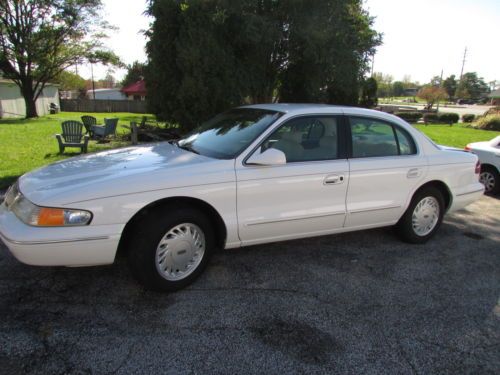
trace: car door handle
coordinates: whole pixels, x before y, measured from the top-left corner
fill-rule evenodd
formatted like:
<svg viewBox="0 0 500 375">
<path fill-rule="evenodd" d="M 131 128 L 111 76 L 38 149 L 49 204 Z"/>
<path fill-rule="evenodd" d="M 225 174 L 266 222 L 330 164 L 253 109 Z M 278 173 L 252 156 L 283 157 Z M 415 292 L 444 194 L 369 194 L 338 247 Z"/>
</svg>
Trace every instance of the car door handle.
<svg viewBox="0 0 500 375">
<path fill-rule="evenodd" d="M 421 174 L 421 170 L 418 168 L 412 168 L 408 171 L 407 176 L 407 178 L 416 178 L 420 176 Z"/>
<path fill-rule="evenodd" d="M 330 175 L 326 177 L 325 178 L 323 182 L 324 185 L 328 185 L 339 184 L 343 183 L 344 179 L 344 176 L 342 175 L 338 175 L 334 174 L 336 175 Z"/>
</svg>

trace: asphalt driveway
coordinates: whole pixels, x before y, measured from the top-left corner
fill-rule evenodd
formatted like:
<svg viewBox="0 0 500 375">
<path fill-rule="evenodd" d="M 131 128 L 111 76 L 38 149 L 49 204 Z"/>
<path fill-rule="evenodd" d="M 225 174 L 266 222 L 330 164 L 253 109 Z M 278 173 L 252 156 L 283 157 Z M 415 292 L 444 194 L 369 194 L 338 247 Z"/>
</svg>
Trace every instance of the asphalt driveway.
<svg viewBox="0 0 500 375">
<path fill-rule="evenodd" d="M 448 216 L 437 237 L 426 245 L 418 246 L 400 243 L 389 229 L 376 230 L 259 246 L 216 253 L 203 276 L 188 289 L 172 294 L 158 294 L 144 291 L 131 279 L 123 259 L 113 266 L 75 269 L 63 268 L 39 268 L 22 265 L 10 256 L 0 243 L 0 374 L 94 373 L 209 374 L 277 373 L 402 374 L 456 373 L 491 374 L 500 372 L 500 199 L 485 197 L 464 211 Z"/>
</svg>

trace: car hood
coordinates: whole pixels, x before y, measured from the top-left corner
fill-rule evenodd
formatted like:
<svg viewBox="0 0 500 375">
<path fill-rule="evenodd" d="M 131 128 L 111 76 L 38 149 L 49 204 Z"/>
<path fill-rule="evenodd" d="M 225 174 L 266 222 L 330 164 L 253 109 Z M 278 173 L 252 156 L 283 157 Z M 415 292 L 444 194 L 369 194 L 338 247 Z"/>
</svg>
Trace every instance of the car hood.
<svg viewBox="0 0 500 375">
<path fill-rule="evenodd" d="M 19 187 L 22 193 L 31 201 L 40 205 L 63 205 L 67 203 L 153 190 L 170 188 L 178 186 L 188 186 L 200 181 L 218 181 L 223 182 L 234 178 L 234 173 L 228 173 L 228 166 L 234 161 L 213 159 L 187 151 L 166 142 L 162 142 L 143 146 L 118 149 L 81 156 L 54 163 L 26 174 L 19 179 Z"/>
</svg>

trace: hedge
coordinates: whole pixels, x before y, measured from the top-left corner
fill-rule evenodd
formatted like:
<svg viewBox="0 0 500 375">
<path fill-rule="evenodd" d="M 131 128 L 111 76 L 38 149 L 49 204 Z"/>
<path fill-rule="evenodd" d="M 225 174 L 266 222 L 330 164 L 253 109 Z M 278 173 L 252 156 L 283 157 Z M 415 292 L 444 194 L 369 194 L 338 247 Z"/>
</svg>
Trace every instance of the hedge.
<svg viewBox="0 0 500 375">
<path fill-rule="evenodd" d="M 436 113 L 426 113 L 423 115 L 423 119 L 425 124 L 432 123 L 437 123 L 438 121 L 438 114 Z"/>
<path fill-rule="evenodd" d="M 450 125 L 450 126 L 453 124 L 458 122 L 460 117 L 459 114 L 455 113 L 440 113 L 438 116 L 438 118 L 439 122 L 446 123 Z"/>
<path fill-rule="evenodd" d="M 418 112 L 414 111 L 416 112 L 395 112 L 394 115 L 395 115 L 406 121 L 410 123 L 415 123 L 419 121 L 422 116 L 422 113 Z"/>
<path fill-rule="evenodd" d="M 462 121 L 465 123 L 472 123 L 474 120 L 476 116 L 473 114 L 466 114 L 462 115 Z"/>
</svg>

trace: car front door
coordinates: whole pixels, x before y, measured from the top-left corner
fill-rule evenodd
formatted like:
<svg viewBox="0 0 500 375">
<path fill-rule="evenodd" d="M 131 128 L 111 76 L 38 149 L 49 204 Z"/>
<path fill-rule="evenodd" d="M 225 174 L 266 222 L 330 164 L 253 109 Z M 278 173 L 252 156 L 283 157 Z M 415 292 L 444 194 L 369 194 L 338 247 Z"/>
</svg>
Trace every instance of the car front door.
<svg viewBox="0 0 500 375">
<path fill-rule="evenodd" d="M 346 158 L 345 142 L 340 142 L 342 131 L 341 116 L 316 116 L 298 117 L 288 120 L 274 131 L 255 149 L 242 160 L 237 161 L 236 169 L 237 181 L 237 204 L 239 235 L 243 244 L 250 244 L 330 233 L 343 227 L 346 210 L 345 204 L 348 182 L 348 162 Z M 283 152 L 287 160 L 286 164 L 267 166 L 247 164 L 246 160 L 254 153 L 264 152 L 267 148 L 274 148 Z"/>
<path fill-rule="evenodd" d="M 411 194 L 424 177 L 427 169 L 425 156 L 420 155 L 415 142 L 410 133 L 400 126 L 380 119 L 357 116 L 348 116 L 351 144 L 351 148 L 349 161 L 350 169 L 349 189 L 346 202 L 347 210 L 345 228 L 366 228 L 385 225 L 392 225 L 400 218 L 404 211 Z"/>
</svg>

